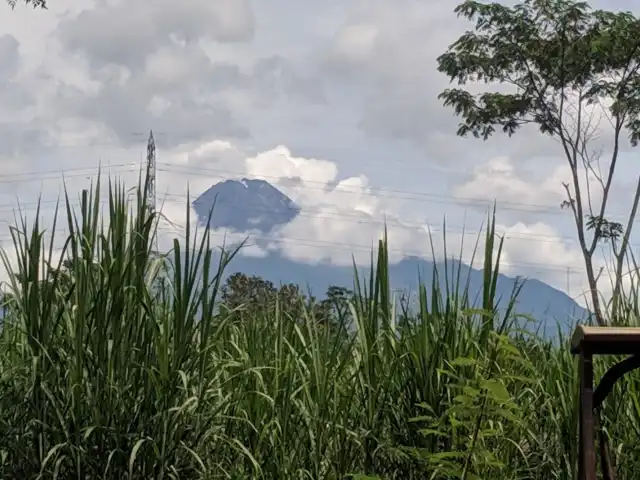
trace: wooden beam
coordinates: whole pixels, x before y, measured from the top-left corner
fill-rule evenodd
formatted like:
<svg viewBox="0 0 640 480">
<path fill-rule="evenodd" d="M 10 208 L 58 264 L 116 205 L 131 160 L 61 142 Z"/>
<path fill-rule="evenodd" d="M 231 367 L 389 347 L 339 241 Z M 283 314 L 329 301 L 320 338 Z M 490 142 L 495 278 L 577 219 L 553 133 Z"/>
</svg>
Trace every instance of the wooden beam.
<svg viewBox="0 0 640 480">
<path fill-rule="evenodd" d="M 584 326 L 582 325 L 577 327 L 572 337 L 571 344 L 571 352 L 574 354 L 586 353 L 595 354 L 609 354 L 632 355 L 640 352 L 640 328 L 630 327 L 602 327 Z"/>
</svg>

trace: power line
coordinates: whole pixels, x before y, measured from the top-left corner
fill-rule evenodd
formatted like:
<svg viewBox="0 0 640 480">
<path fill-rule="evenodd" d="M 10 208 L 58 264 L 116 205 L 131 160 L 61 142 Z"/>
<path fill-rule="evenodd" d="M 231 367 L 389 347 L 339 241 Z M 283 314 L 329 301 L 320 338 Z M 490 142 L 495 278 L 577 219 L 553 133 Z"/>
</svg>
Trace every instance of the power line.
<svg viewBox="0 0 640 480">
<path fill-rule="evenodd" d="M 355 251 L 363 251 L 369 253 L 375 247 L 374 243 L 370 246 L 352 243 L 345 243 L 287 236 L 259 235 L 252 235 L 246 234 L 245 237 L 281 244 L 292 242 L 299 246 L 320 249 L 339 250 L 352 253 Z M 582 275 L 582 270 L 572 267 L 536 262 L 520 262 L 516 263 L 507 263 L 508 266 L 519 268 L 534 269 L 538 271 L 545 271 L 566 273 L 567 276 L 574 275 Z M 180 236 L 184 239 L 186 235 L 184 227 L 178 225 L 178 229 L 174 227 L 166 227 L 158 226 L 158 232 L 165 232 Z M 424 251 L 389 248 L 388 251 L 392 253 L 399 253 L 405 256 L 412 256 L 423 257 Z M 210 231 L 209 235 L 216 237 L 228 237 L 229 233 Z M 0 240 L 11 240 L 14 238 L 9 234 L 0 235 Z M 60 234 L 65 235 L 67 230 L 61 227 L 60 231 L 52 232 L 53 235 Z M 471 267 L 473 262 L 470 261 L 466 264 Z"/>
<path fill-rule="evenodd" d="M 328 193 L 343 193 L 375 198 L 381 197 L 419 202 L 456 205 L 460 206 L 493 207 L 493 202 L 479 199 L 463 198 L 438 194 L 411 192 L 406 192 L 423 198 L 403 197 L 395 194 L 379 195 L 378 192 L 399 192 L 401 191 L 380 189 L 371 193 L 348 189 L 341 187 Z M 560 208 L 552 211 L 550 206 L 509 202 L 496 202 L 498 210 L 510 210 L 543 215 L 564 215 Z M 198 170 L 207 171 L 226 172 L 228 176 L 217 175 L 226 180 L 236 179 L 242 173 L 224 170 L 199 168 Z M 200 172 L 183 171 L 170 168 L 159 168 L 160 171 L 190 175 L 201 175 Z M 314 190 L 327 192 L 326 188 L 303 185 L 298 185 L 294 188 L 301 190 Z M 250 175 L 246 174 L 245 177 L 281 179 L 286 177 L 262 175 Z M 556 237 L 568 243 L 577 243 L 575 239 L 568 237 Z M 626 219 L 626 215 L 610 215 L 609 218 L 622 220 Z M 314 183 L 327 185 L 323 182 L 305 181 L 305 183 Z M 523 208 L 526 206 L 538 208 L 538 210 Z M 633 222 L 640 222 L 640 217 Z M 179 167 L 183 169 L 192 167 Z M 545 236 L 550 239 L 555 237 Z M 172 165 L 164 163 L 163 165 Z"/>
<path fill-rule="evenodd" d="M 418 201 L 422 198 L 440 200 L 435 203 L 459 203 L 492 206 L 494 202 L 479 198 L 459 197 L 448 195 L 378 188 L 374 189 L 369 193 L 341 186 L 330 191 L 336 193 L 358 194 L 359 195 Z M 185 166 L 163 162 L 157 164 L 166 168 L 158 169 L 162 171 L 192 175 L 200 175 L 204 172 L 218 173 L 220 178 L 233 179 L 241 176 L 248 178 L 282 180 L 288 177 L 269 175 L 254 175 L 230 170 Z M 542 205 L 506 201 L 499 203 L 501 209 L 524 211 L 535 213 L 562 214 L 559 210 L 560 206 Z M 314 187 L 309 185 L 297 186 L 295 188 L 311 190 L 327 191 L 325 182 L 305 180 L 305 184 L 313 184 L 322 186 Z M 536 211 L 526 207 L 533 207 Z"/>
<path fill-rule="evenodd" d="M 333 250 L 340 250 L 349 252 L 358 251 L 363 251 L 370 252 L 376 242 L 373 242 L 371 246 L 359 244 L 286 236 L 258 235 L 248 233 L 241 235 L 250 238 L 259 239 L 281 244 L 292 241 L 297 245 L 314 248 L 323 248 Z M 537 262 L 520 262 L 516 263 L 508 263 L 509 266 L 520 268 L 531 268 L 543 271 L 564 272 L 568 275 L 582 274 L 581 270 L 576 268 Z M 157 231 L 175 234 L 181 234 L 180 230 L 184 233 L 185 227 L 174 223 L 172 227 L 167 227 L 159 226 Z M 399 253 L 405 255 L 423 256 L 424 251 L 389 248 L 389 252 Z M 213 236 L 228 236 L 228 233 L 211 231 L 208 233 Z M 55 232 L 51 232 L 52 235 L 63 234 L 67 230 L 63 227 Z M 0 240 L 12 239 L 12 235 L 8 233 L 0 236 Z M 105 200 L 98 203 L 104 204 L 108 202 Z M 183 238 L 186 234 L 182 233 Z"/>
<path fill-rule="evenodd" d="M 338 249 L 346 251 L 360 250 L 367 249 L 366 251 L 370 251 L 370 247 L 354 244 L 347 244 L 335 242 L 312 239 L 285 237 L 277 237 L 261 236 L 260 238 L 276 241 L 294 240 L 299 245 L 318 248 L 323 248 Z M 581 272 L 573 267 L 560 267 L 549 264 L 535 263 L 524 264 L 524 263 L 510 264 L 515 267 L 528 268 L 535 268 L 554 271 L 566 271 L 568 275 L 573 275 Z M 411 252 L 398 249 L 389 249 L 394 252 L 402 253 L 406 255 L 411 254 L 419 256 L 423 253 L 417 251 Z M 478 235 L 484 233 L 479 231 L 468 231 L 463 230 L 464 235 Z M 171 231 L 171 233 L 176 233 L 174 229 L 165 227 L 159 227 L 158 231 Z M 369 221 L 355 222 L 353 219 L 341 219 L 344 221 L 355 223 L 376 223 Z M 310 218 L 327 218 L 322 216 L 307 215 Z M 428 226 L 433 230 L 438 231 L 439 227 Z M 530 239 L 525 238 L 522 240 L 536 241 L 540 242 L 540 240 Z M 102 205 L 107 203 L 107 199 L 99 202 Z M 214 236 L 222 234 L 215 232 L 210 232 Z M 256 235 L 247 234 L 247 236 L 256 238 Z M 231 208 L 239 208 L 236 206 L 231 206 Z M 9 234 L 5 237 L 11 238 Z M 336 221 L 335 218 L 329 220 Z M 1 240 L 4 236 L 0 236 Z M 423 233 L 426 233 L 423 228 Z M 222 201 L 217 203 L 224 203 Z M 298 215 L 305 215 L 301 213 Z"/>
<path fill-rule="evenodd" d="M 365 197 L 381 198 L 387 198 L 419 202 L 455 205 L 459 206 L 492 207 L 494 202 L 484 199 L 420 192 L 385 189 L 372 189 L 369 193 L 341 186 L 333 189 L 330 193 L 361 195 Z M 23 183 L 36 181 L 59 180 L 62 173 L 64 178 L 70 178 L 84 176 L 89 178 L 98 174 L 80 173 L 73 173 L 92 169 L 90 166 L 83 168 L 74 168 L 37 172 L 25 172 L 0 175 L 0 183 L 4 184 Z M 239 176 L 282 180 L 287 177 L 268 175 L 253 175 L 229 170 L 183 166 L 164 162 L 157 162 L 165 168 L 157 168 L 158 171 L 188 175 L 200 175 L 204 172 L 216 173 L 218 177 L 225 179 L 234 179 Z M 500 210 L 510 210 L 545 215 L 564 215 L 558 206 L 544 205 L 505 201 L 496 203 Z M 134 172 L 131 168 L 146 165 L 147 161 L 124 164 L 107 165 L 106 169 L 119 168 L 120 170 L 111 173 L 125 173 Z M 322 185 L 322 187 L 310 185 L 296 186 L 295 189 L 304 190 L 327 191 L 325 182 L 309 181 L 304 183 Z M 623 218 L 623 215 L 615 215 L 611 218 Z M 14 178 L 16 177 L 31 177 L 29 178 Z"/>
<path fill-rule="evenodd" d="M 443 226 L 425 222 L 410 222 L 399 219 L 392 220 L 372 218 L 366 219 L 354 214 L 338 212 L 323 212 L 320 208 L 315 209 L 305 209 L 296 215 L 299 217 L 367 225 L 375 225 L 415 229 L 421 232 L 453 232 L 476 236 L 485 233 L 480 230 L 471 230 L 463 226 L 448 224 Z M 560 241 L 564 243 L 577 243 L 577 240 L 570 237 L 556 236 L 523 232 L 505 232 L 499 232 L 499 235 L 504 236 L 506 240 L 515 239 L 540 243 L 550 243 L 555 244 Z M 270 213 L 270 209 L 261 204 L 243 204 L 239 206 L 232 200 L 216 200 L 216 206 L 225 205 L 226 210 L 244 210 L 248 209 L 253 213 Z M 20 204 L 20 211 L 25 212 L 38 209 L 38 202 L 32 202 L 28 204 Z M 0 204 L 0 213 L 15 210 L 16 204 Z M 167 197 L 185 199 L 190 198 L 186 195 L 168 193 L 163 196 Z M 40 205 L 56 203 L 60 200 L 41 200 Z M 105 204 L 107 200 L 101 200 L 99 204 Z M 633 248 L 640 248 L 640 245 L 632 245 Z M 48 210 L 40 208 L 41 213 Z M 32 205 L 28 208 L 23 208 L 28 205 Z"/>
<path fill-rule="evenodd" d="M 260 238 L 274 242 L 278 242 L 295 241 L 297 244 L 310 247 L 325 247 L 347 251 L 362 250 L 370 251 L 371 247 L 355 244 L 348 244 L 319 240 L 288 237 L 274 237 L 264 236 L 258 237 L 254 236 L 254 238 Z M 26 181 L 15 177 L 36 176 L 51 174 L 62 174 L 89 170 L 89 168 L 76 168 L 74 169 L 62 169 L 50 171 L 38 172 L 29 172 L 9 174 L 0 177 L 0 182 L 5 183 L 9 183 Z M 573 270 L 568 267 L 563 267 L 547 264 L 533 263 L 510 264 L 515 267 L 531 267 L 554 271 L 566 271 Z M 124 167 L 129 168 L 139 166 L 140 163 L 122 164 L 107 166 L 118 168 Z M 396 249 L 390 249 L 390 251 L 406 254 L 422 255 L 422 252 L 410 252 L 406 250 Z M 342 217 L 347 221 L 355 221 L 344 214 L 341 215 L 330 212 L 323 212 L 334 217 Z M 51 203 L 58 202 L 58 200 L 45 200 L 38 202 L 30 202 L 36 206 L 46 203 Z M 358 219 L 356 223 L 385 223 L 382 221 L 368 220 Z M 380 192 L 395 193 L 399 191 L 387 190 L 380 190 Z M 186 198 L 184 195 L 168 194 L 172 196 Z M 67 177 L 76 176 L 82 176 L 87 174 L 78 174 L 74 175 L 66 175 Z M 433 194 L 417 194 L 431 197 Z M 340 190 L 341 193 L 352 193 L 347 191 Z M 12 205 L 4 205 L 4 207 L 15 207 Z M 46 179 L 42 177 L 34 179 Z M 311 183 L 322 183 L 320 182 L 308 182 Z M 362 192 L 352 192 L 356 194 Z M 518 205 L 527 205 L 525 204 L 515 204 Z M 306 216 L 313 217 L 311 214 Z M 227 173 L 236 173 L 231 171 Z M 324 218 L 315 216 L 315 218 Z M 406 226 L 401 223 L 400 226 Z M 423 227 L 428 225 L 419 225 Z M 574 270 L 574 273 L 580 271 Z M 212 234 L 217 235 L 213 231 Z M 6 235 L 5 238 L 11 235 Z"/>
<path fill-rule="evenodd" d="M 440 225 L 424 222 L 411 222 L 398 219 L 377 219 L 373 217 L 367 220 L 358 215 L 341 212 L 325 212 L 320 208 L 307 208 L 296 215 L 300 217 L 368 225 L 395 226 L 402 228 L 413 228 L 422 232 L 430 231 L 447 233 L 451 231 L 468 235 L 479 235 L 484 231 L 470 230 L 463 226 L 447 224 L 445 229 Z M 507 239 L 515 239 L 543 243 L 556 243 L 561 242 L 569 244 L 576 244 L 577 240 L 573 238 L 564 236 L 555 236 L 523 232 L 505 232 L 498 232 Z M 57 203 L 61 200 L 44 200 L 22 204 L 0 204 L 0 213 L 12 211 L 19 207 L 21 212 L 36 210 L 39 206 Z M 252 212 L 261 213 L 268 213 L 272 211 L 261 204 L 244 204 L 240 207 L 235 202 L 223 199 L 216 201 L 216 205 L 226 205 L 224 209 L 233 210 L 244 210 L 248 209 Z M 187 195 L 166 193 L 165 197 L 188 199 Z M 640 245 L 631 244 L 631 248 L 640 248 Z M 48 210 L 40 208 L 41 213 Z M 99 202 L 104 205 L 106 200 Z"/>
<path fill-rule="evenodd" d="M 85 170 L 91 170 L 102 169 L 104 167 L 99 165 L 95 167 L 83 167 L 60 169 L 49 170 L 45 170 L 26 172 L 17 172 L 5 174 L 1 174 L 0 178 L 12 177 L 30 175 L 55 174 L 55 173 L 62 174 L 69 172 L 75 172 Z M 118 167 L 129 167 L 138 166 L 144 164 L 141 162 L 133 162 L 135 163 L 112 164 L 108 164 L 103 166 L 107 168 Z"/>
<path fill-rule="evenodd" d="M 400 219 L 389 221 L 385 219 L 377 219 L 373 217 L 370 219 L 365 219 L 356 214 L 351 214 L 340 212 L 323 212 L 321 208 L 306 208 L 296 216 L 309 218 L 342 221 L 352 223 L 362 224 L 396 226 L 404 228 L 413 228 L 421 230 L 428 229 L 435 232 L 439 232 L 443 231 L 443 226 L 424 222 L 414 222 L 404 221 Z M 519 239 L 530 241 L 538 241 L 544 243 L 556 243 L 560 240 L 566 243 L 576 243 L 575 239 L 568 237 L 557 237 L 548 235 L 523 232 L 508 233 L 504 232 L 506 239 L 510 238 Z M 231 200 L 223 200 L 216 200 L 215 205 L 230 205 L 224 209 L 237 210 L 249 209 L 251 212 L 264 213 L 269 213 L 273 211 L 262 204 L 254 204 L 254 205 L 243 203 L 241 207 Z M 480 234 L 484 232 L 480 231 L 468 230 L 466 227 L 447 224 L 445 232 L 451 231 L 469 234 Z M 187 195 L 181 194 L 170 194 L 165 194 L 166 197 L 188 199 Z"/>
<path fill-rule="evenodd" d="M 269 241 L 276 243 L 282 243 L 288 241 L 293 241 L 297 245 L 321 248 L 324 247 L 332 249 L 348 251 L 358 250 L 370 252 L 374 245 L 369 246 L 360 244 L 346 243 L 319 240 L 286 236 L 255 235 L 247 233 L 246 237 Z M 574 274 L 583 273 L 580 269 L 565 266 L 539 263 L 520 263 L 507 263 L 511 266 L 526 268 L 537 268 L 543 270 L 558 272 L 565 272 L 570 271 Z M 389 248 L 387 251 L 412 256 L 422 256 L 425 252 Z M 158 227 L 159 231 L 170 231 L 177 234 L 180 232 L 176 228 L 176 226 L 183 231 L 186 237 L 185 228 L 180 225 L 174 225 L 174 227 Z M 223 232 L 209 232 L 210 235 L 219 236 L 227 236 L 230 234 Z"/>
<path fill-rule="evenodd" d="M 327 190 L 325 182 L 305 180 L 303 185 L 296 185 L 294 189 L 321 191 L 329 193 L 359 195 L 364 197 L 397 199 L 421 203 L 431 203 L 471 207 L 493 207 L 495 202 L 479 198 L 461 197 L 450 195 L 377 188 L 368 192 L 360 190 L 350 189 L 344 186 L 331 190 Z M 227 180 L 234 180 L 241 176 L 246 178 L 284 180 L 289 177 L 269 175 L 258 175 L 228 170 L 199 167 L 192 167 L 162 162 L 157 165 L 165 166 L 158 169 L 160 171 L 190 175 L 197 175 L 201 176 L 203 172 L 215 173 L 217 177 Z M 504 210 L 522 212 L 533 214 L 558 216 L 568 214 L 561 210 L 560 204 L 556 207 L 549 205 L 530 204 L 521 202 L 495 201 L 498 210 Z M 614 214 L 608 216 L 613 219 L 626 219 L 628 214 Z M 322 185 L 317 187 L 305 184 L 313 184 Z M 636 218 L 635 222 L 640 222 L 640 218 Z"/>
<path fill-rule="evenodd" d="M 355 251 L 363 251 L 370 253 L 375 243 L 374 241 L 371 246 L 359 244 L 345 243 L 287 236 L 273 236 L 263 235 L 247 234 L 242 236 L 249 238 L 260 239 L 281 244 L 291 241 L 300 246 L 318 249 L 340 250 L 352 253 Z M 538 272 L 544 271 L 551 272 L 565 273 L 568 280 L 570 276 L 578 275 L 583 276 L 583 270 L 569 266 L 564 266 L 538 262 L 520 262 L 514 263 L 508 262 L 505 264 L 511 267 L 520 268 L 533 269 Z M 391 253 L 399 253 L 405 256 L 414 256 L 423 257 L 424 251 L 398 249 L 394 248 L 388 248 Z M 180 234 L 175 227 L 165 227 L 159 226 L 157 230 L 159 233 L 164 232 L 174 234 Z M 229 237 L 228 232 L 220 232 L 210 231 L 208 235 Z M 461 261 L 471 267 L 473 263 L 470 258 L 468 261 L 463 260 Z M 11 239 L 11 235 L 1 235 L 0 239 Z M 180 236 L 184 239 L 186 235 L 183 232 Z M 505 265 L 504 259 L 500 264 Z M 156 242 L 160 235 L 156 235 Z M 62 234 L 67 230 L 63 229 Z M 183 231 L 185 227 L 180 227 Z"/>
<path fill-rule="evenodd" d="M 413 197 L 407 197 L 401 195 L 410 195 L 432 199 L 427 202 L 471 206 L 491 206 L 494 202 L 485 199 L 464 197 L 459 197 L 448 195 L 387 189 L 376 189 L 371 193 L 356 191 L 350 191 L 343 186 L 335 192 L 351 194 L 352 193 L 368 196 L 377 196 L 407 200 L 416 201 Z M 502 201 L 498 203 L 502 210 L 511 210 L 550 215 L 561 215 L 564 213 L 558 210 L 560 206 L 532 204 L 521 202 Z M 164 162 L 159 164 L 169 168 L 192 169 L 197 169 L 198 173 L 180 171 L 179 173 L 198 174 L 203 171 L 224 173 L 229 175 L 262 178 L 281 179 L 285 177 L 269 175 L 252 175 L 241 172 L 219 169 L 188 166 Z M 110 141 L 72 143 L 57 145 L 53 147 L 70 148 L 96 146 L 121 146 L 115 139 Z M 468 174 L 468 170 L 456 170 L 449 168 L 436 167 L 429 165 L 419 165 L 425 169 L 450 174 Z M 173 135 L 166 132 L 159 132 L 160 136 L 174 137 L 184 140 L 201 140 L 200 138 L 187 135 Z M 144 132 L 130 132 L 131 137 L 142 139 Z M 325 182 L 309 181 L 304 182 L 308 183 L 325 186 Z M 58 170 L 53 172 L 73 171 L 79 169 L 69 169 L 67 170 Z M 24 175 L 40 174 L 46 172 L 31 172 Z M 394 165 L 403 163 L 394 159 Z M 386 166 L 388 162 L 377 162 Z M 314 189 L 308 185 L 303 188 Z M 167 169 L 161 171 L 173 171 Z M 1 179 L 6 175 L 0 175 Z M 323 187 L 317 190 L 325 190 Z"/>
<path fill-rule="evenodd" d="M 374 165 L 386 168 L 392 162 L 394 166 L 398 165 L 411 166 L 410 170 L 426 171 L 437 172 L 449 175 L 465 176 L 469 175 L 469 169 L 454 169 L 438 165 L 432 165 L 402 160 L 394 157 L 392 160 L 388 159 L 376 159 L 368 158 L 367 165 Z M 123 145 L 119 139 L 106 140 L 102 139 L 98 141 L 90 141 L 66 142 L 48 146 L 49 148 L 64 149 L 76 149 L 94 147 L 116 147 L 124 150 L 137 148 L 133 146 Z M 165 139 L 183 141 L 175 146 L 176 148 L 189 145 L 189 142 L 197 142 L 200 146 L 204 143 L 201 136 L 197 135 L 175 135 L 167 132 L 155 131 L 154 138 L 162 140 Z M 246 150 L 254 150 L 247 153 L 247 156 L 256 155 L 272 151 L 276 148 L 259 149 L 254 146 Z M 147 134 L 144 130 L 129 133 L 130 138 L 142 142 Z M 313 154 L 303 153 L 299 155 L 308 158 L 316 156 Z M 342 152 L 347 151 L 348 147 L 338 147 Z M 322 158 L 324 160 L 337 163 L 329 158 Z M 337 148 L 333 144 L 332 148 Z"/>
<path fill-rule="evenodd" d="M 301 213 L 300 215 L 312 218 L 329 219 L 336 219 L 346 221 L 352 221 L 356 223 L 371 224 L 385 224 L 384 220 L 378 220 L 374 219 L 368 220 L 363 219 L 356 216 L 343 213 L 329 212 L 321 212 L 326 216 L 313 215 L 309 215 L 312 211 L 307 210 L 307 213 Z M 0 183 L 11 183 L 24 180 L 16 179 L 17 176 L 23 176 L 55 173 L 62 174 L 69 172 L 76 172 L 89 169 L 90 167 L 85 168 L 63 169 L 40 172 L 28 172 L 0 175 Z M 556 242 L 555 237 L 548 236 L 540 234 L 530 234 L 523 232 L 521 233 L 512 233 L 508 237 L 529 240 L 531 239 L 523 237 L 539 238 L 541 242 Z M 441 227 L 432 225 L 398 221 L 396 224 L 402 227 L 412 226 L 420 227 L 423 231 L 426 226 L 436 231 Z M 442 199 L 456 199 L 455 197 L 440 195 L 415 192 L 405 192 L 411 194 L 429 197 L 436 197 Z M 109 165 L 106 167 L 117 168 L 128 168 L 140 166 L 142 162 L 135 162 L 137 163 Z M 240 172 L 233 172 L 226 170 L 200 168 L 199 171 L 205 171 L 224 172 L 234 174 L 240 174 Z M 352 193 L 363 194 L 363 192 L 355 191 L 350 191 L 343 187 L 337 192 L 342 193 Z M 191 175 L 198 174 L 192 171 L 184 172 L 180 172 L 170 169 L 166 169 L 166 171 Z M 523 206 L 544 207 L 544 206 L 528 204 L 512 204 L 521 208 Z M 380 189 L 379 192 L 386 193 L 394 193 L 402 191 Z M 326 190 L 323 188 L 314 187 L 305 185 L 303 188 L 318 190 Z M 40 202 L 40 205 L 47 203 L 54 203 L 59 200 L 46 200 Z M 567 237 L 560 237 L 560 239 L 569 242 L 575 242 L 575 240 Z M 186 198 L 186 195 L 172 194 L 166 194 L 169 196 Z M 11 204 L 0 205 L 0 209 L 3 207 L 16 208 Z M 66 177 L 82 176 L 87 174 L 77 174 L 75 175 L 66 175 Z M 467 230 L 463 227 L 458 227 L 452 226 L 463 231 Z M 309 183 L 315 183 L 325 185 L 323 182 L 306 182 Z M 385 195 L 394 198 L 398 198 L 397 196 L 391 195 Z M 164 165 L 176 166 L 171 164 L 165 163 Z M 39 202 L 31 202 L 37 206 Z M 474 233 L 481 233 L 479 232 L 469 232 L 469 234 Z M 193 170 L 193 167 L 182 167 L 188 168 Z M 273 178 L 282 178 L 280 177 L 270 176 Z M 488 202 L 480 201 L 486 205 Z M 223 200 L 217 203 L 225 203 Z M 4 179 L 1 177 L 10 177 Z M 473 199 L 465 199 L 469 201 Z M 631 246 L 637 248 L 637 246 Z"/>
</svg>

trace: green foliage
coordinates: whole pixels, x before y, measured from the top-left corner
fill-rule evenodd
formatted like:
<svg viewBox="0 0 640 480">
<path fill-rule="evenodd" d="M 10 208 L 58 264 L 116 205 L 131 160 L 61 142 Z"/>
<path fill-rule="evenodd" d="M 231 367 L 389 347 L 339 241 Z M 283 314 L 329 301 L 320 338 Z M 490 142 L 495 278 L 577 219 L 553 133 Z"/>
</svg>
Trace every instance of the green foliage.
<svg viewBox="0 0 640 480">
<path fill-rule="evenodd" d="M 577 437 L 577 374 L 564 338 L 555 345 L 516 330 L 510 310 L 516 297 L 500 300 L 495 297 L 501 243 L 495 236 L 493 218 L 489 218 L 483 258 L 485 281 L 480 304 L 475 306 L 459 272 L 445 272 L 446 277 L 458 279 L 440 292 L 438 284 L 420 286 L 416 311 L 398 304 L 390 291 L 386 237 L 380 241 L 369 277 L 355 276 L 353 291 L 333 286 L 322 301 L 312 300 L 291 286 L 279 289 L 260 278 L 235 275 L 222 282 L 224 269 L 236 251 L 223 255 L 219 265 L 213 265 L 208 233 L 175 241 L 173 249 L 161 257 L 154 252 L 155 217 L 149 215 L 142 186 L 132 209 L 123 187 L 110 185 L 106 218 L 101 222 L 98 195 L 89 194 L 79 213 L 65 207 L 67 237 L 64 250 L 57 255 L 38 221 L 12 229 L 18 261 L 10 283 L 11 304 L 0 335 L 0 478 L 37 479 L 163 479 L 424 479 L 569 479 L 575 477 Z M 633 479 L 640 466 L 637 438 L 640 431 L 640 382 L 632 376 L 613 392 L 602 416 L 621 479 Z M 499 301 L 509 301 L 506 315 L 497 314 Z M 328 314 L 335 328 L 325 328 Z M 6 251 L 2 260 L 11 268 Z M 607 365 L 598 364 L 599 375 Z"/>
<path fill-rule="evenodd" d="M 554 136 L 567 137 L 564 106 L 570 93 L 588 104 L 611 99 L 610 111 L 616 120 L 616 129 L 627 128 L 630 139 L 635 146 L 640 135 L 640 21 L 630 13 L 591 10 L 587 3 L 570 0 L 526 0 L 511 7 L 500 4 L 467 0 L 455 9 L 457 14 L 475 22 L 474 30 L 466 32 L 438 60 L 438 70 L 461 85 L 479 81 L 508 84 L 518 90 L 512 93 L 487 92 L 475 95 L 461 88 L 446 89 L 440 96 L 446 106 L 450 106 L 464 119 L 457 133 L 487 139 L 498 127 L 510 136 L 523 124 L 537 124 L 541 132 Z"/>
<path fill-rule="evenodd" d="M 35 10 L 36 8 L 47 9 L 47 0 L 24 0 L 24 1 L 27 6 L 31 5 Z M 14 9 L 18 2 L 18 0 L 7 0 L 8 5 L 13 9 Z"/>
<path fill-rule="evenodd" d="M 254 315 L 258 312 L 264 312 L 280 310 L 294 319 L 301 320 L 307 312 L 311 312 L 314 319 L 318 322 L 333 329 L 351 323 L 351 319 L 348 304 L 353 295 L 352 291 L 340 286 L 332 286 L 327 290 L 325 298 L 320 302 L 314 297 L 303 294 L 298 286 L 293 284 L 282 285 L 278 288 L 271 282 L 257 276 L 251 276 L 238 272 L 229 276 L 221 289 L 221 303 L 226 311 L 247 317 Z"/>
<path fill-rule="evenodd" d="M 567 196 L 560 206 L 571 210 L 585 267 L 593 316 L 600 325 L 607 324 L 598 290 L 599 275 L 594 268 L 593 257 L 599 242 L 609 242 L 615 259 L 611 316 L 614 320 L 619 314 L 623 269 L 628 256 L 629 238 L 640 200 L 640 182 L 633 199 L 628 223 L 624 226 L 605 217 L 622 142 L 626 135 L 632 146 L 637 146 L 640 136 L 640 19 L 629 12 L 594 10 L 587 3 L 574 0 L 524 0 L 511 6 L 496 2 L 486 3 L 474 0 L 466 0 L 455 8 L 456 14 L 474 23 L 473 28 L 462 35 L 437 59 L 438 69 L 459 85 L 443 91 L 438 97 L 461 118 L 457 134 L 486 140 L 499 130 L 511 137 L 524 125 L 536 126 L 541 133 L 557 140 L 571 171 L 571 180 L 563 185 Z M 598 125 L 588 107 L 596 104 L 602 108 L 612 127 L 611 144 L 607 150 L 611 157 L 604 173 L 594 167 L 599 161 L 598 149 L 592 146 Z M 478 94 L 464 87 L 470 83 L 491 84 Z M 603 194 L 598 201 L 592 195 L 592 177 Z M 584 172 L 587 185 L 581 185 Z"/>
<path fill-rule="evenodd" d="M 617 240 L 623 233 L 623 226 L 618 222 L 612 222 L 601 216 L 588 216 L 586 226 L 588 230 L 594 230 L 599 232 L 599 239 L 606 241 L 609 240 Z"/>
</svg>

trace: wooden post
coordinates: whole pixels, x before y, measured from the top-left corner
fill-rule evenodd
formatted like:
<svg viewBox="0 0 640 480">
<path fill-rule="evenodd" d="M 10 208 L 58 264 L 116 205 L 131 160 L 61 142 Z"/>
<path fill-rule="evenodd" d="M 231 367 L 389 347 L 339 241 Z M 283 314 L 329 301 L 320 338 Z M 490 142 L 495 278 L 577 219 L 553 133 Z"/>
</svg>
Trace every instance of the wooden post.
<svg viewBox="0 0 640 480">
<path fill-rule="evenodd" d="M 580 387 L 579 410 L 579 427 L 580 431 L 578 469 L 578 480 L 596 480 L 596 453 L 595 449 L 596 411 L 600 410 L 606 397 L 610 393 L 616 382 L 629 372 L 640 368 L 640 328 L 628 327 L 596 327 L 583 325 L 577 327 L 571 341 L 571 353 L 579 356 L 579 373 Z M 593 355 L 629 355 L 629 357 L 613 366 L 604 374 L 597 387 L 594 389 Z M 600 430 L 601 437 L 600 441 L 601 463 L 604 480 L 613 480 L 615 475 L 605 436 Z"/>
<path fill-rule="evenodd" d="M 580 352 L 580 436 L 578 480 L 596 480 L 595 434 L 594 429 L 593 398 L 593 358 L 591 353 Z"/>
</svg>

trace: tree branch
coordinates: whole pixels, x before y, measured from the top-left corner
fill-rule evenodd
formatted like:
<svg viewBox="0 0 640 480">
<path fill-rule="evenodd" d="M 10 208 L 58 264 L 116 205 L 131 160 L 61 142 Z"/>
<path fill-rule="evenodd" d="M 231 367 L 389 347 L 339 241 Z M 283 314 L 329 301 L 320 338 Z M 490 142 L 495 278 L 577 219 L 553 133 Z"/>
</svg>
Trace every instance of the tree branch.
<svg viewBox="0 0 640 480">
<path fill-rule="evenodd" d="M 617 163 L 620 142 L 619 142 L 621 130 L 624 123 L 622 115 L 616 115 L 616 120 L 614 134 L 614 146 L 611 158 L 611 161 L 604 190 L 603 191 L 603 196 L 599 213 L 599 217 L 603 218 L 605 213 L 611 187 Z M 592 241 L 592 243 L 589 249 L 590 255 L 594 252 L 601 233 L 601 224 L 598 222 Z"/>
<path fill-rule="evenodd" d="M 626 230 L 623 237 L 619 252 L 616 256 L 615 285 L 612 298 L 612 314 L 616 316 L 622 281 L 622 271 L 625 255 L 628 245 L 635 217 L 637 213 L 638 205 L 640 201 L 640 177 L 639 175 L 632 207 L 630 212 Z"/>
</svg>

